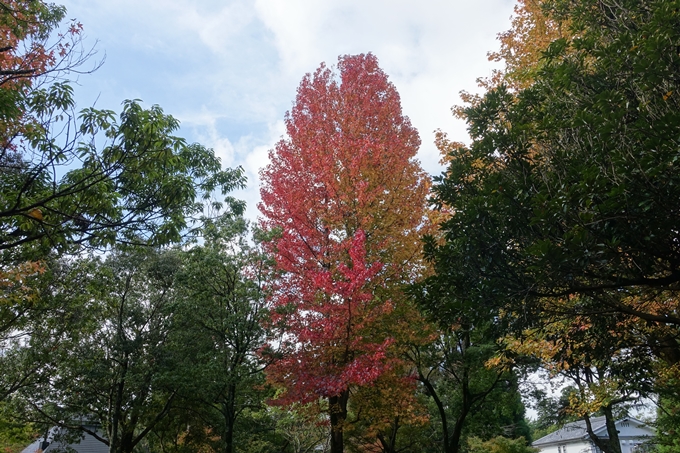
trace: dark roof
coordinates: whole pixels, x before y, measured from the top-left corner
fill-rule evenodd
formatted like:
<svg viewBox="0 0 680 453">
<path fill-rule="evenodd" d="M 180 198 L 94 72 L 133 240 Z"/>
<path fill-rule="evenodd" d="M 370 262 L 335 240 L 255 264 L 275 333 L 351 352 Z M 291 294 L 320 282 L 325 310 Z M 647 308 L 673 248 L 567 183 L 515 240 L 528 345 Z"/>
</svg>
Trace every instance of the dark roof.
<svg viewBox="0 0 680 453">
<path fill-rule="evenodd" d="M 67 443 L 57 440 L 53 440 L 56 433 L 56 429 L 53 429 L 48 438 L 50 441 L 49 445 L 45 448 L 44 453 L 53 453 L 72 452 L 74 451 L 78 453 L 108 453 L 108 446 L 91 435 L 83 432 L 79 442 Z M 43 439 L 41 438 L 23 450 L 22 453 L 34 453 L 39 450 Z"/>
<path fill-rule="evenodd" d="M 585 420 L 574 421 L 563 426 L 564 427 L 533 442 L 532 445 L 536 446 L 548 444 L 582 439 L 587 436 L 587 430 Z M 598 417 L 591 417 L 591 425 L 594 432 L 606 425 L 606 421 L 604 416 Z"/>
</svg>

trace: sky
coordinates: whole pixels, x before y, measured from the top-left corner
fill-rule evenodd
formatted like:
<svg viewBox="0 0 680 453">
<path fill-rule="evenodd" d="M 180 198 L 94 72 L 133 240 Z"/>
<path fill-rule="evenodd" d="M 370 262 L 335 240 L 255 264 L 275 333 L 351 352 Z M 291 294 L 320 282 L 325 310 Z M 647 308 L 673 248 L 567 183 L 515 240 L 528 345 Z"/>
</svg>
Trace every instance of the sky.
<svg viewBox="0 0 680 453">
<path fill-rule="evenodd" d="M 247 217 L 256 219 L 259 196 L 258 170 L 268 163 L 268 152 L 285 134 L 283 115 L 292 107 L 297 88 L 304 75 L 314 71 L 322 61 L 332 66 L 341 55 L 373 52 L 401 95 L 403 112 L 420 132 L 422 145 L 417 158 L 429 174 L 440 175 L 439 154 L 433 143 L 435 129 L 441 129 L 456 141 L 468 141 L 464 122 L 451 116 L 451 107 L 461 103 L 459 91 L 479 91 L 475 79 L 489 76 L 498 63 L 489 62 L 486 54 L 499 46 L 495 35 L 509 28 L 514 0 L 95 0 L 55 0 L 67 7 L 67 18 L 82 22 L 86 46 L 94 46 L 97 53 L 88 64 L 104 59 L 103 65 L 93 73 L 77 76 L 75 92 L 79 108 L 94 106 L 119 112 L 124 99 L 141 99 L 146 107 L 156 104 L 181 121 L 181 130 L 176 134 L 214 149 L 226 167 L 242 166 L 248 178 L 248 188 L 234 194 L 247 202 Z"/>
</svg>

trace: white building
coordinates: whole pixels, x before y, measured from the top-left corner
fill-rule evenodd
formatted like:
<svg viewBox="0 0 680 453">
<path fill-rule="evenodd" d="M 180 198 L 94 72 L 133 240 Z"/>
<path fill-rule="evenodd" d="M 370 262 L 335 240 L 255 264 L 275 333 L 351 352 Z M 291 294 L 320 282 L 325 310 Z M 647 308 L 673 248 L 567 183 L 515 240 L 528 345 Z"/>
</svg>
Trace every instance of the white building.
<svg viewBox="0 0 680 453">
<path fill-rule="evenodd" d="M 587 432 L 585 421 L 580 420 L 566 424 L 563 428 L 533 442 L 532 446 L 538 448 L 540 453 L 601 453 L 600 449 L 595 446 Z M 625 418 L 616 422 L 622 453 L 636 453 L 644 451 L 642 446 L 655 436 L 654 430 L 642 422 L 632 418 Z M 599 438 L 608 439 L 605 421 L 605 417 L 591 417 L 591 424 L 594 434 Z"/>
</svg>

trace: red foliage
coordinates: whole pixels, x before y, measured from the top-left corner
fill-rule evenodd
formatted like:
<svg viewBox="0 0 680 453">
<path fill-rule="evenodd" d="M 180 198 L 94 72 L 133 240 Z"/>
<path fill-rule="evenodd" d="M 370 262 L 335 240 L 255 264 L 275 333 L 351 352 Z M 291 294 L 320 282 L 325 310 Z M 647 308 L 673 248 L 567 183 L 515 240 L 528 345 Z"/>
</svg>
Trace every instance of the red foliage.
<svg viewBox="0 0 680 453">
<path fill-rule="evenodd" d="M 414 157 L 420 144 L 418 133 L 402 114 L 399 96 L 372 54 L 339 57 L 339 76 L 322 64 L 313 75 L 306 75 L 299 87 L 295 105 L 285 118 L 288 137 L 279 141 L 270 154 L 271 163 L 261 171 L 263 228 L 281 233 L 270 245 L 281 275 L 273 292 L 273 325 L 278 327 L 281 338 L 271 342 L 271 349 L 278 349 L 281 358 L 268 369 L 269 377 L 286 390 L 279 400 L 284 403 L 337 396 L 353 387 L 371 383 L 392 366 L 390 351 L 395 340 L 385 322 L 394 308 L 396 287 L 417 277 L 423 269 L 419 235 L 424 223 L 425 201 L 429 180 Z"/>
<path fill-rule="evenodd" d="M 22 136 L 28 131 L 34 132 L 43 126 L 44 118 L 35 118 L 31 113 L 31 89 L 38 87 L 44 87 L 46 82 L 63 79 L 65 75 L 84 63 L 92 55 L 81 47 L 82 24 L 72 20 L 62 32 L 53 37 L 65 13 L 65 8 L 39 0 L 3 0 L 0 4 L 0 99 L 0 150 L 18 151 L 17 137 Z M 3 152 L 2 159 L 8 158 Z"/>
<path fill-rule="evenodd" d="M 330 265 L 342 261 L 337 254 L 347 247 L 341 245 L 361 228 L 368 239 L 367 254 L 370 260 L 378 260 L 391 266 L 409 267 L 419 251 L 418 228 L 422 225 L 426 195 L 429 181 L 414 157 L 420 144 L 417 132 L 402 114 L 399 96 L 372 54 L 342 57 L 339 61 L 340 83 L 334 78 L 334 74 L 323 64 L 314 74 L 305 76 L 299 88 L 295 105 L 285 119 L 289 139 L 282 139 L 270 153 L 271 162 L 261 173 L 262 185 L 260 210 L 265 216 L 264 227 L 281 229 L 282 237 L 277 243 L 277 261 L 282 270 L 296 272 L 303 266 Z"/>
<path fill-rule="evenodd" d="M 64 11 L 55 5 L 33 0 L 4 0 L 0 10 L 0 86 L 6 89 L 8 85 L 23 86 L 30 85 L 36 78 L 49 72 L 65 69 L 65 63 L 71 63 L 70 56 L 72 46 L 79 41 L 77 40 L 82 31 L 82 25 L 74 20 L 69 24 L 68 29 L 55 40 L 50 40 L 50 32 L 63 17 Z"/>
<path fill-rule="evenodd" d="M 285 288 L 279 288 L 273 301 L 274 306 L 280 308 L 271 316 L 274 324 L 283 323 L 288 333 L 277 348 L 282 358 L 274 363 L 268 370 L 271 379 L 284 385 L 286 393 L 277 400 L 281 404 L 316 401 L 319 397 L 329 397 L 338 395 L 352 385 L 366 385 L 376 380 L 389 366 L 386 357 L 386 350 L 392 342 L 392 338 L 374 339 L 375 326 L 392 308 L 390 303 L 376 303 L 369 287 L 371 280 L 383 267 L 378 263 L 367 265 L 365 258 L 365 235 L 359 230 L 351 242 L 351 246 L 348 252 L 351 259 L 351 265 L 339 264 L 336 274 L 323 269 L 306 273 L 292 273 L 285 281 Z"/>
</svg>

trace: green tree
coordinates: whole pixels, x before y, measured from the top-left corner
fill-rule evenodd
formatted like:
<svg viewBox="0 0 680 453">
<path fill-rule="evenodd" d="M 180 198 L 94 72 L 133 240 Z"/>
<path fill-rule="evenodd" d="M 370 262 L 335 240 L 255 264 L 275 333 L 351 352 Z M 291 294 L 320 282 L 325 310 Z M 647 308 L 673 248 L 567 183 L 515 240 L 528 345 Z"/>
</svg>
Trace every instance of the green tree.
<svg viewBox="0 0 680 453">
<path fill-rule="evenodd" d="M 438 339 L 425 348 L 414 347 L 409 360 L 416 365 L 417 378 L 422 385 L 425 395 L 432 400 L 434 406 L 431 411 L 432 425 L 439 441 L 438 446 L 444 453 L 455 453 L 466 450 L 467 439 L 475 436 L 486 439 L 501 435 L 530 436 L 524 418 L 524 408 L 518 390 L 518 380 L 513 371 L 500 364 L 492 365 L 491 361 L 498 351 L 493 336 L 489 336 L 489 326 L 462 323 L 441 331 Z"/>
<path fill-rule="evenodd" d="M 571 1 L 548 0 L 540 2 L 543 12 L 567 31 L 545 48 L 540 65 L 532 66 L 531 80 L 512 91 L 500 84 L 463 111 L 473 140 L 470 146 L 453 145 L 442 134 L 437 138 L 440 148 L 448 152 L 449 168 L 435 186 L 436 199 L 453 213 L 442 225 L 443 243 L 430 239 L 427 247 L 440 278 L 446 278 L 455 297 L 441 300 L 431 307 L 433 313 L 447 314 L 457 308 L 451 301 L 466 301 L 466 307 L 483 307 L 504 321 L 520 342 L 527 341 L 527 328 L 554 329 L 549 344 L 558 345 L 554 363 L 569 365 L 570 373 L 582 382 L 580 403 L 599 401 L 601 410 L 612 410 L 610 403 L 628 395 L 648 391 L 650 382 L 660 394 L 666 382 L 674 382 L 680 360 L 680 310 L 676 285 L 680 278 L 677 242 L 679 172 L 677 166 L 680 130 L 678 75 L 680 64 L 677 43 L 680 32 L 677 1 Z M 677 395 L 661 401 L 662 406 L 674 407 Z"/>
<path fill-rule="evenodd" d="M 559 31 L 544 49 L 539 63 L 525 68 L 512 67 L 511 71 L 529 70 L 531 75 L 510 89 L 501 84 L 488 90 L 481 98 L 460 111 L 468 122 L 472 143 L 468 146 L 451 143 L 440 133 L 437 145 L 447 153 L 448 171 L 435 183 L 435 199 L 452 214 L 442 225 L 441 243 L 430 237 L 426 250 L 434 262 L 437 278 L 447 282 L 448 297 L 432 301 L 429 311 L 445 319 L 461 308 L 484 311 L 503 323 L 504 333 L 515 333 L 519 342 L 526 340 L 526 328 L 560 327 L 551 340 L 563 342 L 557 362 L 568 364 L 573 373 L 602 375 L 583 388 L 607 390 L 612 396 L 621 391 L 644 392 L 646 383 L 672 382 L 680 357 L 680 310 L 676 285 L 680 278 L 677 242 L 679 172 L 677 168 L 680 131 L 678 72 L 680 68 L 678 2 L 669 0 L 580 1 L 544 0 L 537 6 Z M 628 386 L 611 385 L 619 370 L 636 362 L 638 366 Z"/>
<path fill-rule="evenodd" d="M 72 245 L 107 247 L 116 242 L 158 244 L 176 241 L 205 214 L 204 204 L 217 189 L 224 193 L 245 183 L 241 170 L 223 170 L 213 151 L 196 144 L 192 145 L 173 135 L 180 123 L 156 106 L 144 110 L 137 101 L 126 101 L 119 117 L 110 111 L 91 108 L 76 113 L 72 89 L 66 80 L 71 72 L 77 72 L 93 54 L 84 50 L 80 37 L 81 25 L 74 22 L 64 29 L 58 28 L 66 13 L 65 8 L 36 0 L 8 0 L 0 5 L 0 139 L 0 248 L 3 268 L 41 258 L 48 252 L 66 250 Z M 230 208 L 240 210 L 244 205 L 229 197 Z M 220 207 L 216 201 L 211 207 Z"/>
<path fill-rule="evenodd" d="M 24 138 L 22 145 L 30 148 L 15 152 L 12 159 L 0 159 L 1 169 L 5 175 L 0 186 L 3 202 L 0 208 L 0 250 L 6 250 L 4 262 L 39 257 L 51 250 L 65 251 L 73 243 L 102 248 L 116 243 L 147 244 L 161 244 L 180 240 L 189 228 L 205 217 L 205 201 L 210 201 L 214 191 L 221 190 L 223 194 L 244 184 L 242 169 L 222 170 L 220 162 L 211 150 L 196 144 L 190 145 L 172 134 L 180 123 L 157 106 L 147 110 L 134 101 L 127 101 L 118 119 L 112 111 L 85 109 L 68 130 L 76 130 L 62 144 L 56 143 L 56 132 L 47 127 L 58 127 L 55 117 L 74 107 L 68 85 L 57 84 L 34 94 L 44 128 L 31 128 L 33 136 Z M 227 196 L 230 209 L 240 213 L 244 205 Z M 22 254 L 17 258 L 11 252 L 29 250 L 21 245 L 32 245 L 33 254 Z M 218 210 L 223 205 L 215 200 L 208 207 Z M 100 148 L 97 144 L 98 138 L 104 142 Z"/>
<path fill-rule="evenodd" d="M 95 258 L 82 259 L 63 264 L 71 278 L 51 282 L 44 297 L 65 300 L 71 303 L 68 314 L 68 328 L 55 330 L 60 321 L 52 311 L 45 313 L 45 328 L 53 337 L 49 359 L 38 372 L 42 378 L 37 385 L 16 392 L 12 397 L 15 402 L 23 402 L 28 411 L 47 425 L 57 425 L 75 432 L 88 432 L 107 445 L 111 453 L 130 453 L 169 412 L 179 393 L 192 379 L 186 375 L 193 371 L 191 364 L 181 360 L 180 345 L 172 341 L 171 333 L 175 327 L 173 311 L 173 281 L 180 262 L 175 253 L 136 248 L 123 251 L 116 250 L 105 259 Z M 100 422 L 103 433 L 88 429 L 92 421 Z M 81 285 L 71 285 L 77 278 Z"/>
<path fill-rule="evenodd" d="M 680 447 L 680 436 L 678 436 L 678 428 L 680 425 L 680 407 L 677 402 L 680 398 L 676 389 L 672 394 L 672 397 L 667 400 L 661 402 L 657 416 L 656 427 L 657 431 L 656 446 L 656 450 L 649 449 L 660 453 L 672 453 L 677 451 Z"/>
<path fill-rule="evenodd" d="M 7 453 L 19 453 L 35 440 L 38 434 L 36 427 L 29 423 L 23 423 L 15 421 L 13 411 L 7 407 L 7 403 L 0 403 L 0 451 Z"/>
<path fill-rule="evenodd" d="M 569 398 L 570 394 L 573 390 L 570 386 L 562 390 L 559 395 L 550 395 L 545 389 L 535 388 L 531 391 L 530 398 L 533 402 L 531 407 L 536 411 L 537 416 L 535 420 L 529 421 L 529 426 L 531 430 L 531 439 L 536 440 L 549 434 L 555 431 L 568 422 L 574 421 L 578 418 L 567 411 L 569 404 Z"/>
<path fill-rule="evenodd" d="M 615 421 L 627 415 L 627 409 L 644 397 L 655 398 L 653 380 L 650 372 L 658 365 L 644 341 L 634 329 L 628 330 L 625 322 L 612 323 L 612 316 L 589 317 L 577 316 L 571 319 L 555 318 L 539 328 L 526 330 L 520 339 L 514 338 L 505 339 L 507 350 L 515 354 L 537 358 L 552 377 L 559 376 L 570 386 L 565 391 L 559 409 L 563 413 L 553 414 L 560 420 L 567 416 L 583 419 L 592 441 L 603 451 L 609 453 L 621 453 Z M 590 418 L 595 413 L 606 416 L 608 439 L 598 438 L 591 429 Z"/>
<path fill-rule="evenodd" d="M 203 222 L 221 211 L 237 213 L 242 211 L 244 204 L 226 195 L 229 190 L 245 185 L 242 169 L 223 169 L 213 151 L 173 135 L 180 123 L 157 106 L 145 109 L 136 101 L 126 101 L 120 114 L 90 108 L 76 114 L 72 87 L 65 81 L 70 73 L 79 72 L 92 53 L 84 50 L 80 37 L 81 26 L 75 21 L 59 29 L 66 12 L 64 8 L 37 0 L 9 0 L 0 3 L 0 345 L 5 352 L 0 358 L 0 401 L 18 390 L 37 383 L 40 369 L 48 366 L 49 355 L 38 351 L 46 351 L 61 336 L 42 327 L 40 321 L 71 316 L 75 307 L 67 309 L 53 298 L 40 298 L 40 288 L 52 280 L 61 253 L 78 253 L 85 248 L 107 249 L 115 244 L 155 245 L 178 241 L 194 232 Z M 212 198 L 219 190 L 225 197 L 222 202 Z M 55 323 L 55 330 L 68 325 Z"/>
<path fill-rule="evenodd" d="M 245 220 L 226 217 L 205 227 L 203 237 L 205 242 L 184 252 L 182 270 L 178 275 L 177 292 L 180 300 L 174 313 L 183 328 L 177 330 L 178 343 L 193 345 L 187 351 L 194 356 L 196 371 L 195 391 L 185 396 L 185 401 L 200 411 L 209 422 L 205 424 L 215 438 L 216 451 L 232 453 L 238 444 L 237 440 L 246 438 L 249 430 L 239 421 L 251 411 L 263 408 L 266 394 L 263 371 L 264 363 L 256 353 L 266 340 L 262 324 L 267 315 L 264 287 L 270 266 L 258 245 L 252 245 L 247 238 L 248 226 Z M 243 432 L 237 432 L 238 428 L 246 428 Z"/>
<path fill-rule="evenodd" d="M 498 436 L 487 441 L 483 441 L 478 438 L 470 438 L 469 442 L 469 453 L 534 453 L 538 451 L 538 449 L 528 446 L 525 438 L 509 439 L 505 437 Z"/>
<path fill-rule="evenodd" d="M 26 267 L 32 270 L 21 278 L 19 290 L 15 287 L 9 288 L 10 300 L 4 300 L 5 304 L 0 306 L 3 324 L 0 330 L 0 343 L 3 352 L 0 356 L 0 401 L 10 401 L 15 393 L 24 393 L 38 392 L 41 386 L 49 384 L 50 374 L 54 369 L 56 352 L 67 338 L 77 335 L 87 324 L 83 325 L 83 318 L 89 305 L 88 297 L 94 272 L 92 266 L 86 265 L 86 261 L 72 257 L 71 258 L 43 260 L 41 264 L 31 263 Z"/>
<path fill-rule="evenodd" d="M 430 241 L 430 250 L 442 265 L 440 271 L 453 277 L 457 291 L 470 291 L 477 302 L 502 308 L 520 325 L 531 324 L 530 312 L 559 316 L 621 314 L 644 333 L 653 352 L 671 364 L 680 360 L 677 331 L 680 320 L 675 287 L 678 277 L 676 247 L 677 178 L 676 163 L 680 125 L 677 72 L 680 59 L 672 40 L 680 34 L 676 18 L 677 1 L 640 2 L 631 0 L 614 7 L 607 2 L 542 2 L 554 10 L 553 17 L 571 26 L 573 37 L 554 40 L 544 54 L 544 61 L 531 86 L 512 94 L 502 86 L 488 92 L 479 104 L 464 110 L 473 140 L 472 146 L 450 149 L 450 167 L 434 189 L 438 200 L 456 213 L 442 225 L 447 244 L 439 246 Z M 447 149 L 448 141 L 440 135 L 440 146 Z"/>
</svg>

